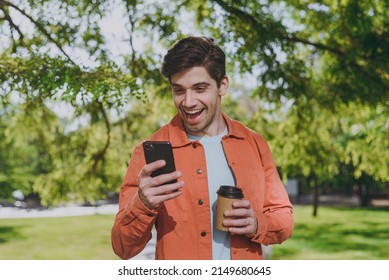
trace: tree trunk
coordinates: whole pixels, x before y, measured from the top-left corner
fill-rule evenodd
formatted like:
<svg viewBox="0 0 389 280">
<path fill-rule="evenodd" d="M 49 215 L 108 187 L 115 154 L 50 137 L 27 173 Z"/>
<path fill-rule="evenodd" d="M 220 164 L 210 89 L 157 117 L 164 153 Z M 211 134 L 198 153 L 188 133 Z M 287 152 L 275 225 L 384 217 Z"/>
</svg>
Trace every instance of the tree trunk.
<svg viewBox="0 0 389 280">
<path fill-rule="evenodd" d="M 314 174 L 313 177 L 313 185 L 314 183 L 313 190 L 313 215 L 315 218 L 318 214 L 319 198 L 319 188 L 316 176 Z"/>
</svg>

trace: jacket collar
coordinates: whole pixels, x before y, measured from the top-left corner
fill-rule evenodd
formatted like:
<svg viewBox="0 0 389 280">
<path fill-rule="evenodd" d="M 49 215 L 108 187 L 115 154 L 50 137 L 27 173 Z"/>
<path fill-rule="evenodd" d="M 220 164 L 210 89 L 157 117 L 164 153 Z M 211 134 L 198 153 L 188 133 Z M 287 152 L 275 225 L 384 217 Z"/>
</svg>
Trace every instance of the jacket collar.
<svg viewBox="0 0 389 280">
<path fill-rule="evenodd" d="M 168 125 L 168 129 L 169 139 L 173 147 L 185 146 L 191 143 L 191 142 L 188 138 L 182 122 L 182 118 L 177 113 Z M 223 118 L 226 122 L 228 129 L 228 133 L 227 137 L 240 138 L 245 138 L 245 134 L 243 133 L 242 124 L 236 121 L 231 119 L 223 112 L 222 113 Z"/>
</svg>

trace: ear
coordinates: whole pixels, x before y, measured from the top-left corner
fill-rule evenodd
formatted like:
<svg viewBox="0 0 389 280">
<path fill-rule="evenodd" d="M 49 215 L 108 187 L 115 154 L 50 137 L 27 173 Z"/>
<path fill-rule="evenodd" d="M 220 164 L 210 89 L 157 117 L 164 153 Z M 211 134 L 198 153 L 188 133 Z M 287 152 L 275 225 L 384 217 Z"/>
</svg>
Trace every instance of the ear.
<svg viewBox="0 0 389 280">
<path fill-rule="evenodd" d="M 224 76 L 222 80 L 221 81 L 219 89 L 219 96 L 223 96 L 226 95 L 229 85 L 229 80 L 228 76 Z"/>
</svg>

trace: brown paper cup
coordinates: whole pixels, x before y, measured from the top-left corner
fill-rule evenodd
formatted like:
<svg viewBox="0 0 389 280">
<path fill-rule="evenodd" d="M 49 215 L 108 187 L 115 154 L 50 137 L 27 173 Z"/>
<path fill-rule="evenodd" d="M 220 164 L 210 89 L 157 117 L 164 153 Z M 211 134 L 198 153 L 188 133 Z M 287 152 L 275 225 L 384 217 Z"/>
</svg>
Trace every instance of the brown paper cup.
<svg viewBox="0 0 389 280">
<path fill-rule="evenodd" d="M 240 200 L 244 197 L 240 189 L 230 186 L 221 186 L 217 192 L 218 194 L 217 204 L 216 209 L 216 228 L 219 230 L 228 232 L 228 228 L 223 226 L 224 215 L 224 211 L 233 209 L 232 205 L 234 201 Z M 228 219 L 232 219 L 234 218 L 230 218 Z"/>
<path fill-rule="evenodd" d="M 239 199 L 234 199 L 222 197 L 219 194 L 217 201 L 217 205 L 216 224 L 216 228 L 219 230 L 228 232 L 228 228 L 223 226 L 224 215 L 224 211 L 233 209 L 232 208 L 232 203 Z M 228 218 L 231 219 L 233 218 Z"/>
</svg>

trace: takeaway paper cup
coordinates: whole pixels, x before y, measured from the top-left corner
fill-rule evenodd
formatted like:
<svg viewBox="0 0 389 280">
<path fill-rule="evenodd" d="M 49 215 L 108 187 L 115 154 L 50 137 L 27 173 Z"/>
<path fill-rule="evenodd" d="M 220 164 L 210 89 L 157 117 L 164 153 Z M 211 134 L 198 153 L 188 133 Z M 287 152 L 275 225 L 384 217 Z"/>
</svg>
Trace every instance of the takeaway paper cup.
<svg viewBox="0 0 389 280">
<path fill-rule="evenodd" d="M 224 231 L 228 231 L 228 228 L 224 227 L 222 223 L 223 223 L 224 217 L 224 211 L 232 209 L 232 203 L 237 200 L 241 200 L 244 197 L 241 189 L 233 186 L 220 186 L 219 190 L 217 192 L 218 196 L 217 200 L 216 227 L 219 230 Z"/>
</svg>

